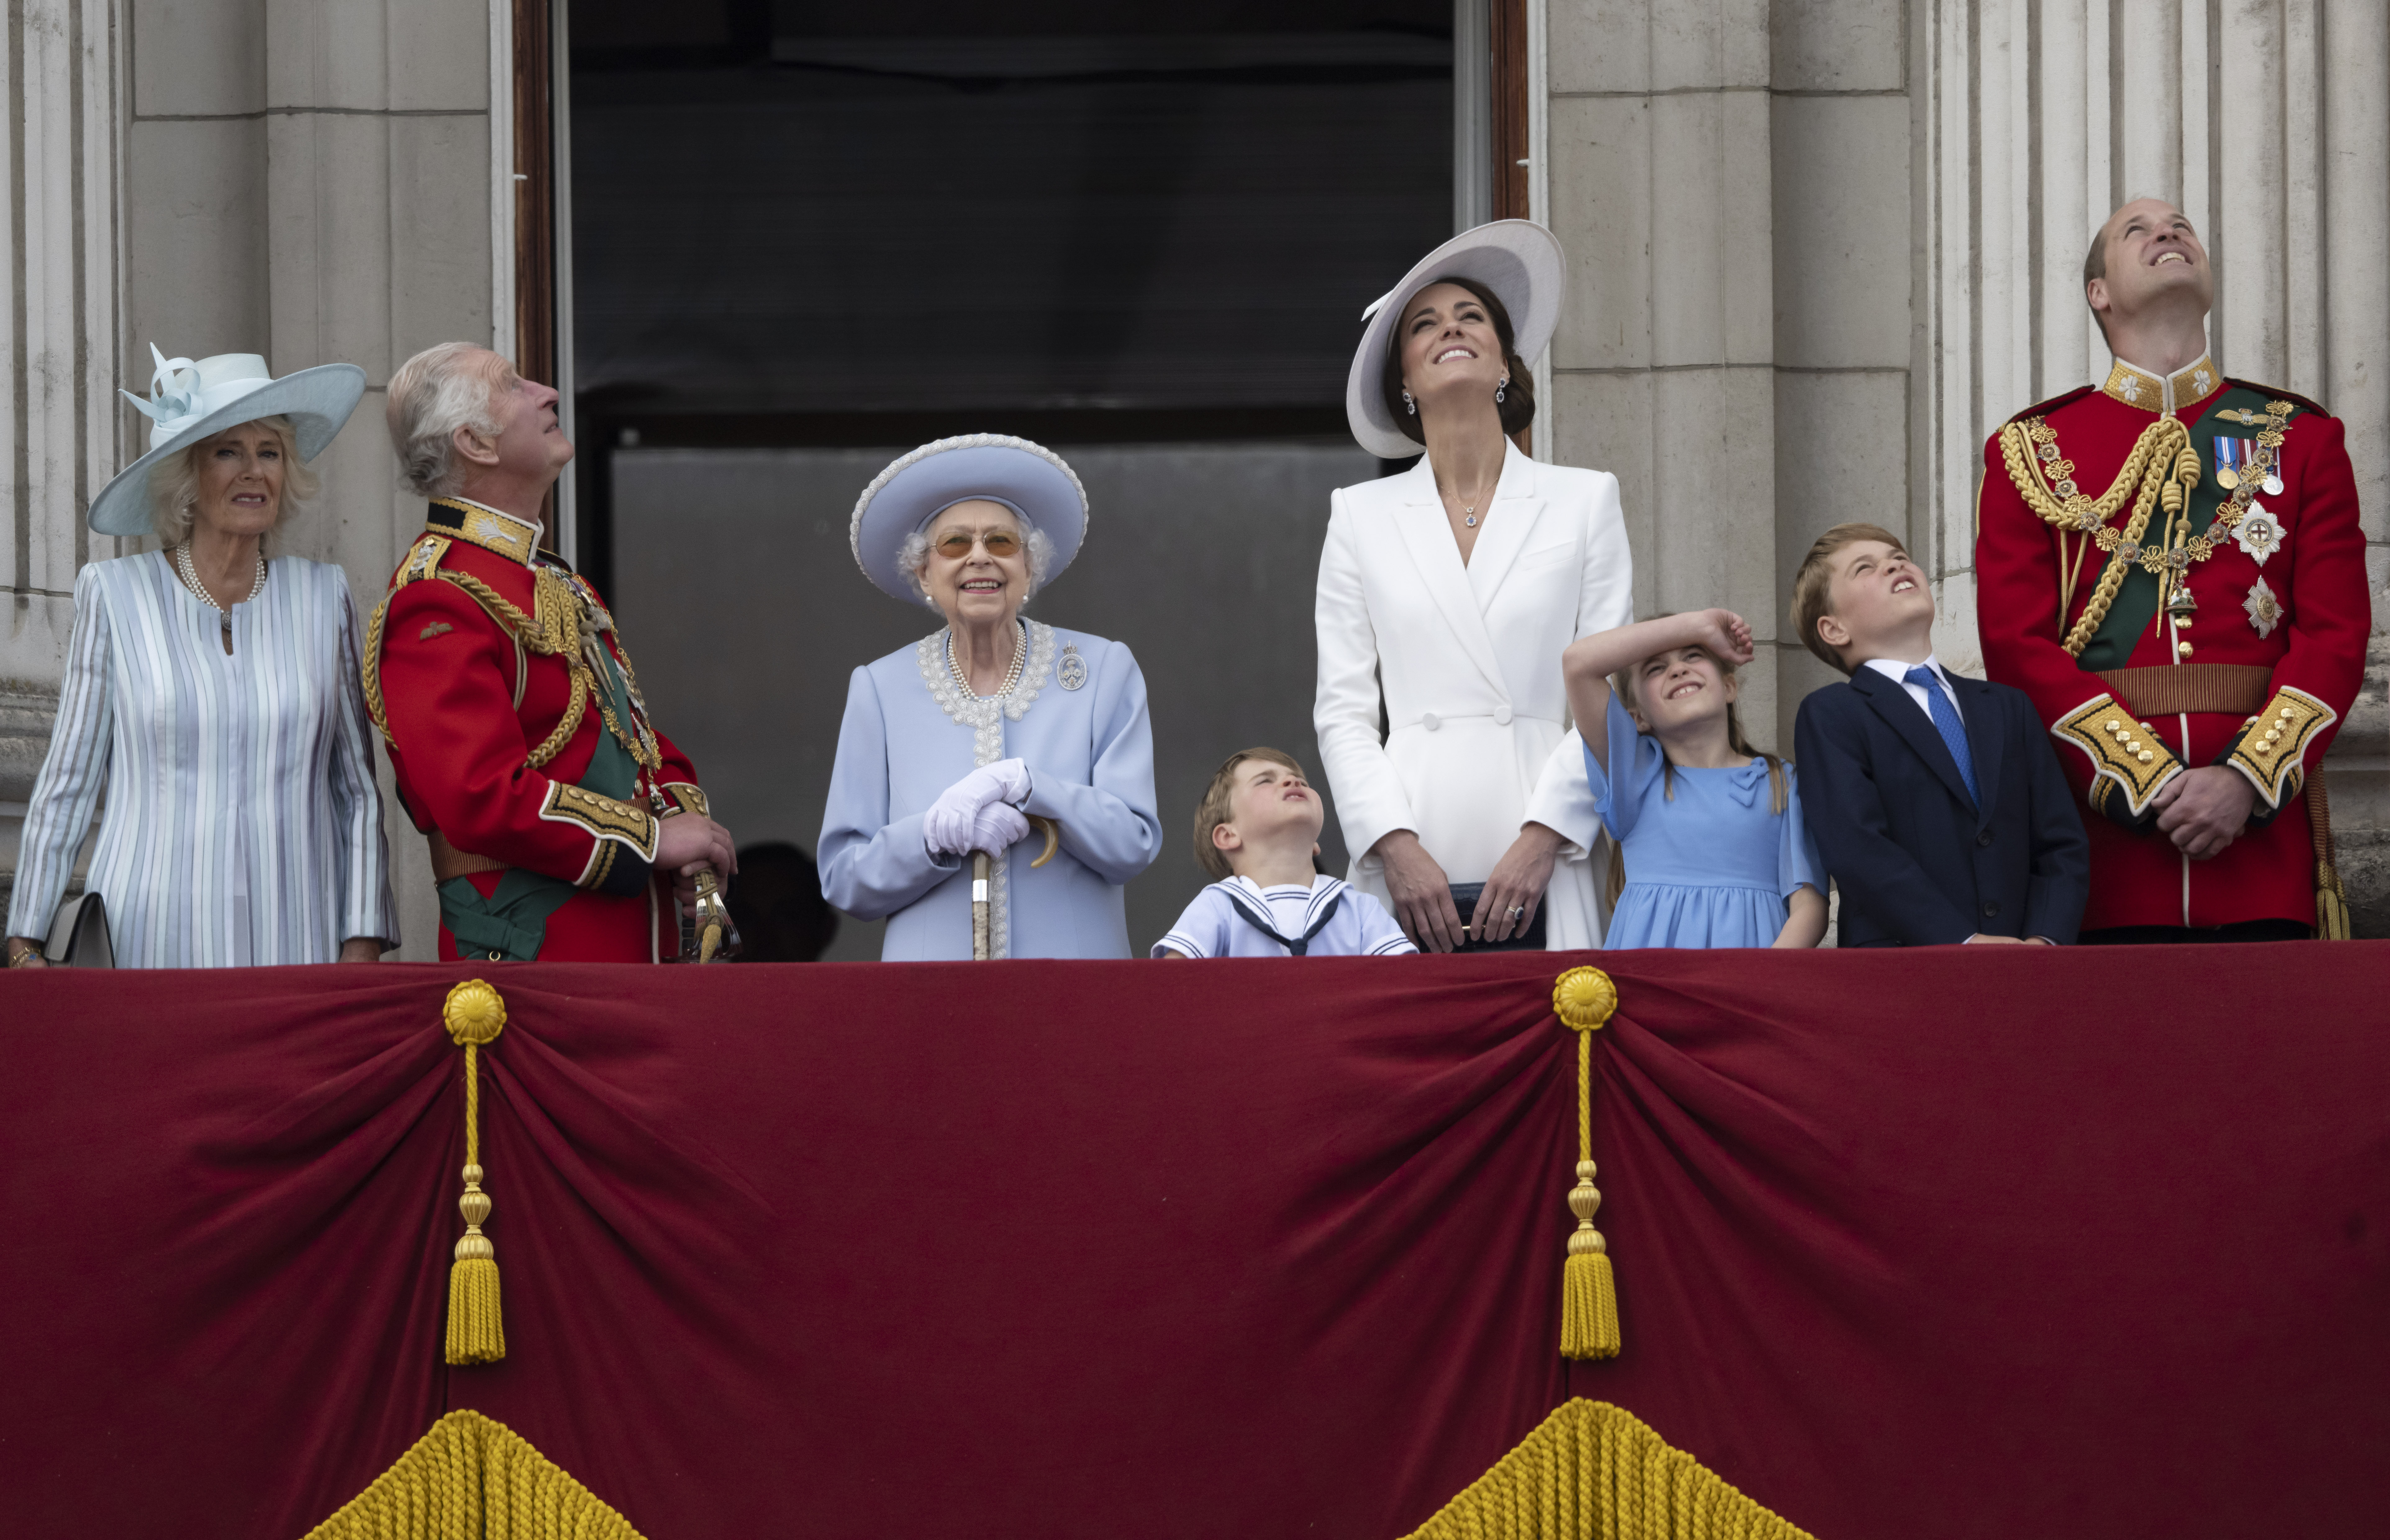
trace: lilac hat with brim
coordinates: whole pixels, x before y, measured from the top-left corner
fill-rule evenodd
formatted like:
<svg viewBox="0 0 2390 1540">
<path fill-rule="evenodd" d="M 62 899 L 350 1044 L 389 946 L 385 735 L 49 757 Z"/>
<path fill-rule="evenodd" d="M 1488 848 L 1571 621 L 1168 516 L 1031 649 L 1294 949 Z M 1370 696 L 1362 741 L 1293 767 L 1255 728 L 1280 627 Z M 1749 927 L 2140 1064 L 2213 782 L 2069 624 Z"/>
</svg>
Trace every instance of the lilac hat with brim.
<svg viewBox="0 0 2390 1540">
<path fill-rule="evenodd" d="M 983 498 L 1004 504 L 1048 539 L 1054 554 L 1045 580 L 1050 583 L 1075 557 L 1083 542 L 1088 511 L 1086 493 L 1076 475 L 1060 456 L 1031 441 L 1001 434 L 969 434 L 937 441 L 912 450 L 882 469 L 863 492 L 852 514 L 850 545 L 860 569 L 882 592 L 914 604 L 921 597 L 898 560 L 904 543 L 940 511 L 959 502 Z"/>
</svg>

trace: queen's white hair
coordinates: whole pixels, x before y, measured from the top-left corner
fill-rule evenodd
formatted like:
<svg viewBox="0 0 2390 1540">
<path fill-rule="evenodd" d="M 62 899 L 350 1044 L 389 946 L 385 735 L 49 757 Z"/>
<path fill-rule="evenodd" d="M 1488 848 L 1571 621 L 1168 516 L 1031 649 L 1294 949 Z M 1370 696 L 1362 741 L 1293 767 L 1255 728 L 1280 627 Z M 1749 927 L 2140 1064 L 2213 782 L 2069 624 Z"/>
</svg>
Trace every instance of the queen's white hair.
<svg viewBox="0 0 2390 1540">
<path fill-rule="evenodd" d="M 189 539 L 198 500 L 200 456 L 223 435 L 217 434 L 195 442 L 178 453 L 169 455 L 152 466 L 147 477 L 152 529 L 163 545 L 170 549 Z M 321 490 L 319 475 L 297 456 L 295 426 L 289 417 L 278 415 L 254 419 L 248 425 L 270 429 L 281 441 L 283 473 L 275 525 L 263 542 L 270 556 L 273 535 L 289 517 L 302 510 Z"/>
<path fill-rule="evenodd" d="M 463 470 L 456 456 L 454 436 L 464 428 L 494 440 L 504 429 L 495 413 L 495 396 L 513 372 L 504 359 L 473 343 L 458 341 L 438 344 L 413 356 L 391 378 L 386 417 L 404 485 L 425 498 L 455 495 L 462 489 Z"/>
<path fill-rule="evenodd" d="M 926 606 L 936 608 L 935 598 L 929 591 L 923 577 L 931 550 L 931 538 L 927 525 L 907 536 L 898 552 L 897 564 Z M 1044 584 L 1051 570 L 1055 553 L 1052 542 L 1045 533 L 1016 514 L 1016 521 L 1024 532 L 1023 540 L 1030 569 L 1029 587 L 1022 601 L 1024 607 Z"/>
</svg>

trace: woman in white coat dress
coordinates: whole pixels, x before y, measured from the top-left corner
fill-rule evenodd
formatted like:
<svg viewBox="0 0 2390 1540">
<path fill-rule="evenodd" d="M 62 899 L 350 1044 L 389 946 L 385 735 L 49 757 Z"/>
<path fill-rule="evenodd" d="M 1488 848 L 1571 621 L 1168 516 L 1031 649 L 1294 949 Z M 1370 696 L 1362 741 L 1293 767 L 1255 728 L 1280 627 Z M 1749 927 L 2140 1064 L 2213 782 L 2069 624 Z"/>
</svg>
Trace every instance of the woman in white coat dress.
<svg viewBox="0 0 2390 1540">
<path fill-rule="evenodd" d="M 1323 764 L 1354 865 L 1349 880 L 1385 901 L 1423 950 L 1523 939 L 1543 911 L 1546 945 L 1562 950 L 1600 944 L 1593 851 L 1600 826 L 1576 734 L 1569 728 L 1561 654 L 1575 638 L 1632 622 L 1631 562 L 1614 476 L 1533 461 L 1508 439 L 1534 417 L 1528 363 L 1547 346 L 1560 312 L 1565 268 L 1557 240 L 1540 226 L 1515 219 L 1478 227 L 1438 248 L 1373 307 L 1347 383 L 1348 419 L 1360 444 L 1385 459 L 1426 452 L 1411 471 L 1334 492 L 1317 597 L 1318 670 L 1315 718 Z M 1484 884 L 1469 913 L 1455 904 L 1453 884 Z"/>
</svg>

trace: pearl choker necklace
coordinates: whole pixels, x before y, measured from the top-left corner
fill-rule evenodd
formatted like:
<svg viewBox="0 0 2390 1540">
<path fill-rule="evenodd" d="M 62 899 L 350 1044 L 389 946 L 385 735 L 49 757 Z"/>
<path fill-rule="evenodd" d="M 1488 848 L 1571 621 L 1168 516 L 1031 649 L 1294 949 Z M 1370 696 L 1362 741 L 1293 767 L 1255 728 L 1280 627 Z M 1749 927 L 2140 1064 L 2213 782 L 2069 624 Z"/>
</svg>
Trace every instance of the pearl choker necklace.
<svg viewBox="0 0 2390 1540">
<path fill-rule="evenodd" d="M 195 569 L 188 542 L 175 547 L 174 561 L 180 577 L 192 593 L 205 604 L 225 613 L 227 628 L 229 624 L 229 615 L 201 583 Z M 265 584 L 267 574 L 267 564 L 261 552 L 256 558 L 256 571 L 251 589 L 241 602 L 248 602 L 256 599 Z"/>
<path fill-rule="evenodd" d="M 955 648 L 955 635 L 952 626 L 948 628 L 945 645 L 945 655 L 948 667 L 969 699 L 1001 699 L 1009 695 L 1022 679 L 1027 652 L 1026 625 L 1016 619 L 1016 645 L 1013 658 L 1002 685 L 993 697 L 978 698 L 967 673 L 957 658 Z"/>
</svg>

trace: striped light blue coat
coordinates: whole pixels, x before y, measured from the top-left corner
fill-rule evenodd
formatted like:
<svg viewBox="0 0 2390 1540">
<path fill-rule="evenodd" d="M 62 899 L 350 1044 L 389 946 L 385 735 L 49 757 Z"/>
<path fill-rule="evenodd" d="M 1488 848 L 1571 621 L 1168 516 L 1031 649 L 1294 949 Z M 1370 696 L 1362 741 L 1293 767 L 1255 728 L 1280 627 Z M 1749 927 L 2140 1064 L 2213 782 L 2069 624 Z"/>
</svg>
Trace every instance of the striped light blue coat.
<svg viewBox="0 0 2390 1540">
<path fill-rule="evenodd" d="M 168 555 L 154 552 L 87 565 L 77 577 L 73 627 L 56 728 L 25 817 L 7 933 L 42 938 L 69 883 L 77 849 L 104 789 L 107 802 L 86 887 L 105 897 L 118 967 L 200 967 L 329 962 L 352 936 L 398 940 L 367 717 L 359 676 L 360 631 L 341 569 L 289 556 L 274 559 L 262 595 L 231 610 L 234 652 L 223 651 L 220 617 L 180 584 Z"/>
</svg>

